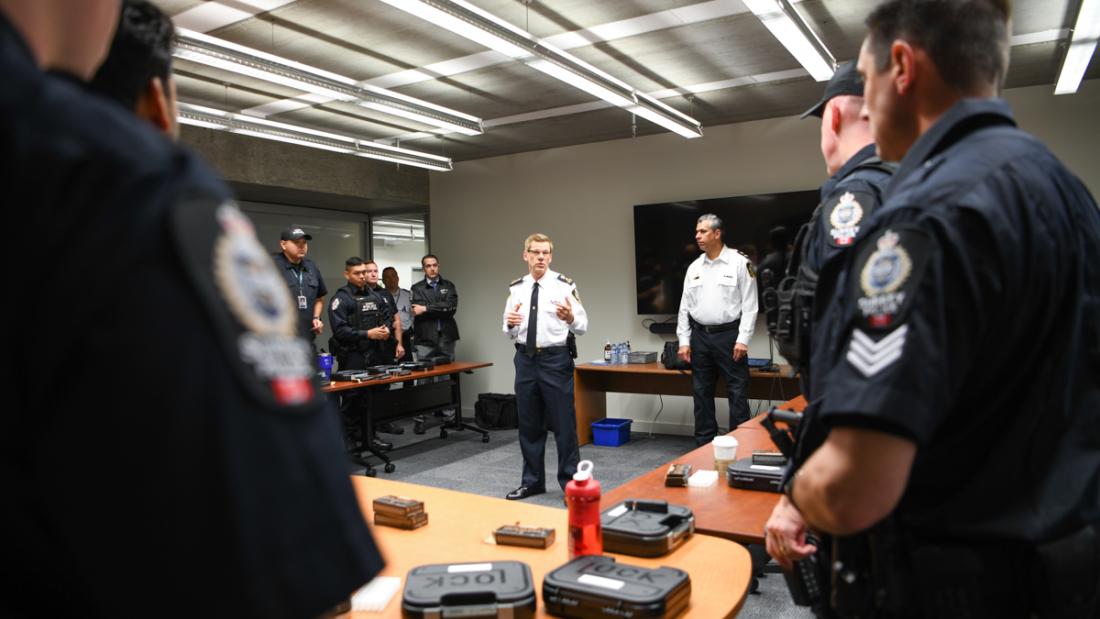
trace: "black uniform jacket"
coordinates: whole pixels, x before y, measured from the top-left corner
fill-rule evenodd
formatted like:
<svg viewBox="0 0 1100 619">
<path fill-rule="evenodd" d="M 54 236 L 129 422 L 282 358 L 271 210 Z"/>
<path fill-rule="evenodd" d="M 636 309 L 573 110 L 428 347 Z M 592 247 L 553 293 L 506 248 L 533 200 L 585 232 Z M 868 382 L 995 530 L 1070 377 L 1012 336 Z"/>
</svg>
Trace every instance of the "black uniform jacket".
<svg viewBox="0 0 1100 619">
<path fill-rule="evenodd" d="M 369 288 L 356 288 L 349 284 L 337 290 L 330 303 L 329 310 L 330 325 L 335 338 L 343 349 L 362 353 L 366 356 L 364 363 L 370 365 L 392 362 L 392 359 L 386 359 L 384 341 L 372 340 L 368 337 L 368 330 L 382 326 L 390 327 L 393 338 L 394 319 L 396 309 L 391 295 L 384 290 Z M 346 361 L 341 369 L 361 369 L 356 362 L 349 365 Z"/>
<path fill-rule="evenodd" d="M 1016 128 L 1007 105 L 998 100 L 964 100 L 955 105 L 913 145 L 888 187 L 883 207 L 866 223 L 823 319 L 822 345 L 816 346 L 812 366 L 829 369 L 823 401 L 812 403 L 809 427 L 861 426 L 911 439 L 918 447 L 909 482 L 895 514 L 902 524 L 932 539 L 1041 541 L 1062 536 L 1100 518 L 1100 264 L 1100 210 L 1083 185 L 1038 141 Z"/>
<path fill-rule="evenodd" d="M 0 442 L 0 485 L 4 492 L 0 616 L 131 616 L 149 610 L 172 617 L 315 617 L 375 575 L 382 565 L 348 478 L 336 415 L 322 396 L 307 342 L 296 335 L 293 305 L 268 255 L 222 185 L 197 158 L 118 106 L 82 91 L 77 84 L 40 74 L 21 37 L 0 13 L 0 182 L 11 205 L 22 213 L 13 251 L 28 268 L 11 270 L 12 290 L 40 290 L 43 268 L 80 288 L 67 302 L 34 304 L 22 327 L 11 326 L 4 337 L 8 391 Z"/>
<path fill-rule="evenodd" d="M 427 310 L 422 314 L 415 317 L 413 331 L 418 341 L 422 343 L 438 343 L 439 334 L 453 340 L 459 340 L 459 330 L 454 317 L 458 304 L 458 294 L 455 285 L 449 280 L 439 278 L 434 290 L 425 279 L 413 284 L 411 290 L 412 304 L 425 306 Z"/>
</svg>

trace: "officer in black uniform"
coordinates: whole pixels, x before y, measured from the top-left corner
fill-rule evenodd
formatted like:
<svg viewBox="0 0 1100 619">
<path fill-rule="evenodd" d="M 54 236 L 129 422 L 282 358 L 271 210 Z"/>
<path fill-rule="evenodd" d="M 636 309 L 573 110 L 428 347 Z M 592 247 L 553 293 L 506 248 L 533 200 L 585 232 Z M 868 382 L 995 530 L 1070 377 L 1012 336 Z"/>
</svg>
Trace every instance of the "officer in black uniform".
<svg viewBox="0 0 1100 619">
<path fill-rule="evenodd" d="M 421 259 L 426 278 L 412 285 L 411 292 L 414 317 L 413 332 L 419 358 L 423 359 L 445 354 L 452 362 L 455 358 L 455 345 L 459 337 L 459 331 L 454 316 L 457 311 L 458 299 L 457 289 L 452 281 L 442 278 L 439 274 L 439 263 L 436 256 L 428 254 Z"/>
<path fill-rule="evenodd" d="M 293 226 L 282 231 L 280 238 L 280 252 L 273 254 L 276 266 L 286 281 L 293 299 L 297 308 L 299 331 L 304 338 L 313 343 L 316 335 L 323 330 L 324 324 L 321 318 L 327 289 L 319 269 L 313 261 L 306 257 L 308 250 L 308 243 L 313 238 L 300 227 Z"/>
<path fill-rule="evenodd" d="M 378 266 L 374 261 L 365 261 L 359 257 L 351 257 L 346 260 L 345 277 L 349 283 L 334 294 L 329 310 L 329 318 L 333 333 L 329 343 L 340 370 L 355 370 L 377 365 L 393 363 L 394 358 L 389 352 L 388 342 L 395 338 L 394 321 L 396 309 L 391 296 L 383 289 L 377 288 Z M 383 451 L 392 449 L 393 444 L 376 436 L 377 428 L 371 427 L 369 432 L 372 449 Z M 349 396 L 343 400 L 343 409 L 346 415 L 355 406 L 362 403 L 357 397 Z"/>
<path fill-rule="evenodd" d="M 197 158 L 118 105 L 90 95 L 75 81 L 88 79 L 107 50 L 118 15 L 118 0 L 87 0 L 75 14 L 71 2 L 0 0 L 0 162 L 0 178 L 10 201 L 25 210 L 27 230 L 51 230 L 48 235 L 17 235 L 18 255 L 32 263 L 65 269 L 94 257 L 102 285 L 86 286 L 70 302 L 40 304 L 34 316 L 50 329 L 9 329 L 4 341 L 10 377 L 4 430 L 0 434 L 0 487 L 4 488 L 1 616 L 127 616 L 146 608 L 173 617 L 220 616 L 313 617 L 336 604 L 379 572 L 382 563 L 363 518 L 341 457 L 337 417 L 321 397 L 307 343 L 296 336 L 293 307 L 269 258 L 226 189 Z M 12 272 L 15 287 L 35 289 L 37 272 L 27 269 Z M 43 67 L 63 72 L 68 78 L 43 74 Z"/>
<path fill-rule="evenodd" d="M 394 337 L 394 321 L 395 309 L 392 299 L 384 289 L 377 288 L 378 267 L 375 262 L 356 257 L 346 259 L 345 277 L 349 283 L 338 290 L 334 296 L 329 309 L 329 317 L 333 332 L 334 343 L 333 347 L 341 370 L 353 370 L 394 362 L 386 353 L 386 342 Z"/>
<path fill-rule="evenodd" d="M 833 601 L 842 615 L 1011 617 L 1096 617 L 1100 580 L 1100 262 L 1100 210 L 1083 185 L 1037 140 L 1016 128 L 1007 104 L 995 98 L 1004 79 L 1010 30 L 1005 0 L 960 0 L 936 3 L 890 0 L 873 11 L 859 61 L 876 142 L 884 158 L 902 160 L 887 189 L 883 206 L 863 227 L 822 321 L 828 330 L 815 357 L 832 367 L 820 402 L 806 410 L 793 475 L 767 526 L 769 552 L 786 566 L 814 551 L 804 543 L 807 528 L 835 535 Z"/>
<path fill-rule="evenodd" d="M 781 353 L 800 373 L 803 395 L 810 401 L 818 391 L 813 383 L 810 363 L 815 322 L 819 319 L 814 303 L 815 293 L 820 289 L 820 299 L 829 299 L 832 294 L 837 267 L 822 276 L 825 265 L 853 245 L 861 225 L 881 203 L 883 189 L 893 170 L 893 166 L 884 162 L 876 155 L 868 119 L 863 113 L 863 81 L 857 70 L 855 60 L 840 65 L 826 86 L 823 97 L 801 116 L 821 117 L 821 150 L 830 178 L 820 187 L 820 201 L 811 218 L 800 230 L 793 253 L 782 274 L 764 294 L 769 329 Z M 765 276 L 761 267 L 761 282 Z"/>
</svg>

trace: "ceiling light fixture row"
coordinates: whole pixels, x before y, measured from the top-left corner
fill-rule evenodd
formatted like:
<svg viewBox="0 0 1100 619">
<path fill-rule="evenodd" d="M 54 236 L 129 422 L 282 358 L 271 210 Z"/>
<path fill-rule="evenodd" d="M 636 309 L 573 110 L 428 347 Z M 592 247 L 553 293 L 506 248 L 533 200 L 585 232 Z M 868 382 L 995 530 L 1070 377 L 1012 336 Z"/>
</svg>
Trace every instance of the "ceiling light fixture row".
<svg viewBox="0 0 1100 619">
<path fill-rule="evenodd" d="M 224 131 L 313 148 L 439 171 L 450 171 L 454 168 L 451 159 L 418 151 L 386 145 L 338 134 L 217 109 L 180 102 L 178 112 L 179 123 Z"/>
<path fill-rule="evenodd" d="M 525 63 L 535 69 L 687 138 L 702 137 L 701 125 L 698 121 L 651 97 L 589 64 L 553 46 L 535 39 L 531 34 L 463 0 L 380 0 L 388 4 L 482 45 Z"/>
<path fill-rule="evenodd" d="M 1100 0 L 1082 0 L 1072 34 L 1054 91 L 1056 95 L 1076 93 L 1095 51 L 1100 34 Z"/>
<path fill-rule="evenodd" d="M 745 5 L 795 58 L 817 82 L 826 81 L 834 74 L 837 62 L 834 57 L 788 0 L 742 0 Z"/>
<path fill-rule="evenodd" d="M 386 114 L 412 120 L 446 130 L 468 135 L 479 135 L 483 133 L 482 122 L 479 118 L 385 89 L 361 84 L 350 78 L 185 29 L 178 29 L 174 56 L 191 61 L 341 101 L 350 102 Z"/>
</svg>

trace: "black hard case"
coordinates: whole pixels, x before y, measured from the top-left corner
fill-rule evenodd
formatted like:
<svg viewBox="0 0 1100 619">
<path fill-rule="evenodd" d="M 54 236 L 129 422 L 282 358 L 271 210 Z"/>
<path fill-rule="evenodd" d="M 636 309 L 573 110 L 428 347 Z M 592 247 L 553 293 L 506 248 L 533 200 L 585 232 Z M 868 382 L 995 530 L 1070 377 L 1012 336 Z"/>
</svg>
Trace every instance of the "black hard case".
<svg viewBox="0 0 1100 619">
<path fill-rule="evenodd" d="M 535 616 L 536 596 L 531 571 L 525 563 L 514 561 L 498 561 L 479 563 L 433 564 L 415 567 L 407 574 L 402 601 L 402 616 L 407 618 L 472 617 L 528 619 Z"/>
<path fill-rule="evenodd" d="M 556 569 L 545 576 L 542 591 L 544 607 L 549 614 L 562 617 L 601 619 L 608 617 L 629 617 L 633 619 L 670 618 L 678 616 L 688 607 L 691 593 L 690 577 L 687 572 L 672 567 L 646 568 L 616 562 L 614 558 L 605 556 L 583 556 Z"/>
<path fill-rule="evenodd" d="M 774 492 L 779 493 L 783 474 L 783 467 L 766 465 L 754 465 L 751 457 L 736 460 L 728 465 L 726 475 L 728 485 L 736 488 Z"/>
<path fill-rule="evenodd" d="M 667 554 L 685 542 L 694 532 L 694 513 L 685 506 L 671 505 L 664 501 L 651 501 L 628 499 L 602 512 L 601 523 L 604 551 L 642 557 L 655 557 Z"/>
</svg>

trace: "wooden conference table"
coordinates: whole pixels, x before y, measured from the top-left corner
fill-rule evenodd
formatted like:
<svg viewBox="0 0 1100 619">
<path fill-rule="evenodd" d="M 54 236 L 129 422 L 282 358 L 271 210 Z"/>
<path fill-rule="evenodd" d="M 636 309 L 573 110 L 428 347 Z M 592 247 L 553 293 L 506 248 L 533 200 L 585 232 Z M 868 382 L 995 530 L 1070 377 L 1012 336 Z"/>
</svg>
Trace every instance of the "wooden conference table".
<svg viewBox="0 0 1100 619">
<path fill-rule="evenodd" d="M 361 390 L 361 415 L 363 427 L 369 429 L 372 423 L 452 408 L 456 411 L 454 420 L 440 427 L 440 436 L 446 438 L 448 430 L 468 429 L 481 433 L 483 442 L 489 442 L 489 436 L 486 431 L 463 422 L 460 383 L 460 375 L 481 368 L 492 366 L 491 362 L 456 361 L 427 370 L 416 370 L 406 375 L 363 381 L 334 381 L 323 387 L 321 391 L 337 396 L 353 390 Z M 364 448 L 384 462 L 386 472 L 392 472 L 395 468 L 387 455 Z M 415 385 L 411 382 L 438 376 L 450 376 L 450 381 L 430 382 Z M 363 456 L 353 457 L 354 461 L 366 467 L 368 476 L 374 474 L 372 465 Z M 390 389 L 388 385 L 404 382 L 401 389 Z M 375 387 L 387 386 L 384 390 Z"/>
<path fill-rule="evenodd" d="M 692 392 L 692 377 L 690 371 L 669 370 L 659 363 L 614 365 L 601 365 L 586 363 L 576 365 L 574 380 L 578 443 L 584 445 L 592 442 L 591 423 L 606 418 L 606 393 L 613 392 L 691 396 Z M 786 401 L 799 395 L 801 391 L 798 378 L 790 376 L 790 367 L 783 365 L 776 371 L 750 370 L 748 393 L 749 399 Z M 719 378 L 715 397 L 726 397 L 727 393 L 724 379 Z"/>
<path fill-rule="evenodd" d="M 386 567 L 380 575 L 403 578 L 411 568 L 424 564 L 516 560 L 526 563 L 531 569 L 538 600 L 537 617 L 547 617 L 542 600 L 541 587 L 544 575 L 568 561 L 566 510 L 381 479 L 356 476 L 352 478 L 362 511 L 372 521 L 372 499 L 391 494 L 423 500 L 430 522 L 422 528 L 410 531 L 371 525 L 374 536 L 386 560 Z M 614 554 L 618 562 L 650 567 L 665 565 L 685 570 L 691 575 L 691 606 L 683 617 L 705 618 L 730 617 L 736 614 L 744 602 L 751 576 L 751 555 L 742 547 L 725 539 L 696 534 L 682 546 L 667 556 L 650 559 Z M 492 532 L 497 526 L 516 523 L 555 528 L 555 541 L 548 549 L 540 549 L 491 544 Z M 352 613 L 359 619 L 401 616 L 401 593 L 400 589 L 381 613 Z"/>
<path fill-rule="evenodd" d="M 661 500 L 691 508 L 694 513 L 696 532 L 728 539 L 744 544 L 764 544 L 764 525 L 780 497 L 778 493 L 733 488 L 728 485 L 724 474 L 720 475 L 717 486 L 705 488 L 683 487 L 665 487 L 664 480 L 668 467 L 672 462 L 692 464 L 693 471 L 714 469 L 713 447 L 709 443 L 654 469 L 610 491 L 602 497 L 602 503 L 609 506 L 630 498 Z M 738 439 L 737 458 L 749 457 L 754 450 L 771 451 L 777 450 L 768 433 L 760 424 L 762 416 L 757 416 L 728 434 Z M 805 407 L 805 399 L 799 396 L 780 407 L 800 411 Z"/>
</svg>

